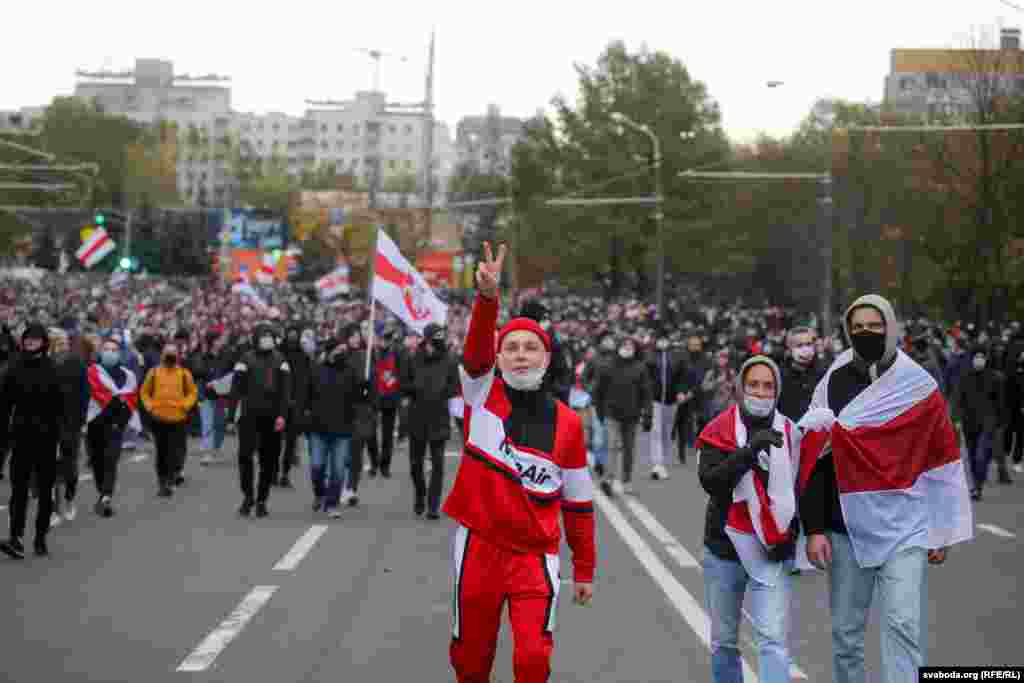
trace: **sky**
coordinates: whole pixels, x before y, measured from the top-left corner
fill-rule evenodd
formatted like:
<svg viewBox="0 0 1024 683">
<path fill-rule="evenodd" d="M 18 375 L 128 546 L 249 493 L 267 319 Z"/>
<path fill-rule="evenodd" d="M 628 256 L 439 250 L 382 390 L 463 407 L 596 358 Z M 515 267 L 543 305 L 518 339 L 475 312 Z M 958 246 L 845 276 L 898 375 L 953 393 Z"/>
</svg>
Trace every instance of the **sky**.
<svg viewBox="0 0 1024 683">
<path fill-rule="evenodd" d="M 76 69 L 132 69 L 136 57 L 171 59 L 177 73 L 231 75 L 233 107 L 236 111 L 302 113 L 307 99 L 348 99 L 373 85 L 373 63 L 359 48 L 371 48 L 402 56 L 381 59 L 380 85 L 392 102 L 422 102 L 430 31 L 437 33 L 435 85 L 436 114 L 453 129 L 461 116 L 483 114 L 492 102 L 508 116 L 532 116 L 558 93 L 574 99 L 578 91 L 575 64 L 594 64 L 608 42 L 622 39 L 632 51 L 643 45 L 678 58 L 720 104 L 725 130 L 734 141 L 749 141 L 761 132 L 779 136 L 791 132 L 821 96 L 880 102 L 892 47 L 961 47 L 981 30 L 1002 26 L 1024 26 L 1024 14 L 997 0 L 860 0 L 856 3 L 814 0 L 675 2 L 668 0 L 632 0 L 627 3 L 557 0 L 486 3 L 451 0 L 373 3 L 317 2 L 296 3 L 181 0 L 163 3 L 105 0 L 83 3 L 58 0 L 49 3 L 13 2 L 4 7 L 4 35 L 0 47 L 0 109 L 45 105 L 56 95 L 73 93 Z M 767 88 L 769 80 L 784 81 L 783 87 Z"/>
</svg>

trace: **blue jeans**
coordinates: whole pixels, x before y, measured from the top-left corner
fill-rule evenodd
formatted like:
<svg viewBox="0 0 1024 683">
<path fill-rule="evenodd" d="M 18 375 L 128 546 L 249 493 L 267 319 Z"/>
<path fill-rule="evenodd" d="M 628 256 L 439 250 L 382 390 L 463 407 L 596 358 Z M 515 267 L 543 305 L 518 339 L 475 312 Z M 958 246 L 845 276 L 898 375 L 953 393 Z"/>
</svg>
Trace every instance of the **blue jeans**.
<svg viewBox="0 0 1024 683">
<path fill-rule="evenodd" d="M 595 464 L 606 466 L 608 461 L 608 439 L 607 430 L 605 424 L 598 420 L 595 412 L 592 408 L 589 412 L 592 428 L 592 449 Z"/>
<path fill-rule="evenodd" d="M 739 632 L 744 596 L 749 587 L 749 612 L 758 651 L 760 681 L 767 683 L 789 683 L 790 660 L 786 639 L 790 604 L 789 570 L 781 569 L 779 581 L 773 588 L 751 578 L 740 562 L 720 559 L 705 547 L 703 559 L 705 596 L 711 628 L 712 678 L 715 683 L 743 683 L 742 662 L 739 647 Z"/>
<path fill-rule="evenodd" d="M 923 612 L 926 588 L 927 551 L 921 548 L 907 548 L 894 554 L 880 567 L 862 568 L 857 564 L 849 538 L 846 534 L 829 533 L 832 550 L 832 563 L 830 573 L 830 598 L 832 621 L 833 683 L 865 683 L 867 679 L 864 666 L 865 626 L 876 587 L 881 601 L 881 676 L 871 676 L 882 683 L 904 683 L 918 680 L 918 668 L 923 665 L 925 645 L 922 634 Z"/>
<path fill-rule="evenodd" d="M 965 440 L 967 444 L 971 475 L 974 487 L 979 488 L 983 487 L 987 481 L 988 472 L 993 455 L 994 432 L 990 430 L 981 430 L 979 431 L 967 431 Z"/>
<path fill-rule="evenodd" d="M 226 422 L 225 417 L 225 409 L 222 403 L 215 399 L 200 401 L 201 437 L 201 447 L 205 450 L 220 450 L 225 439 Z"/>
<path fill-rule="evenodd" d="M 338 434 L 320 433 L 309 433 L 310 473 L 314 495 L 319 499 L 323 499 L 327 510 L 336 508 L 347 479 L 351 454 L 351 437 Z"/>
</svg>

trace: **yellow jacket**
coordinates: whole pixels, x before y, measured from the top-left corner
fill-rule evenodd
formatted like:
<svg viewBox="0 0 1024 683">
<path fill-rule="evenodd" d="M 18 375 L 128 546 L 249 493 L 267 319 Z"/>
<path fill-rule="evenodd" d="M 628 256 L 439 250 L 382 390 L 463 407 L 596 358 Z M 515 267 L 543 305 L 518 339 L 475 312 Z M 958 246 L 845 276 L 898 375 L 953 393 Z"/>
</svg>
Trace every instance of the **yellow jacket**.
<svg viewBox="0 0 1024 683">
<path fill-rule="evenodd" d="M 141 393 L 141 397 L 144 407 L 156 420 L 166 423 L 182 423 L 197 402 L 198 392 L 190 371 L 181 367 L 156 366 L 147 375 Z"/>
</svg>

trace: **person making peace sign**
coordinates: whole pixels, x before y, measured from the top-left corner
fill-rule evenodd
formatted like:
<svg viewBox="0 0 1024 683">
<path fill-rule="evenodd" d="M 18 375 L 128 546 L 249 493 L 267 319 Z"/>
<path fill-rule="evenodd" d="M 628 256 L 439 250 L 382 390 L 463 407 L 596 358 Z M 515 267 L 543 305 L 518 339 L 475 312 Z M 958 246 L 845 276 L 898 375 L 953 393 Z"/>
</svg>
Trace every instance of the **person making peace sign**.
<svg viewBox="0 0 1024 683">
<path fill-rule="evenodd" d="M 581 419 L 573 410 L 540 388 L 551 357 L 551 339 L 537 323 L 524 317 L 511 320 L 495 335 L 499 309 L 499 281 L 506 250 L 502 244 L 495 259 L 489 243 L 485 243 L 485 257 L 476 274 L 478 291 L 465 344 L 460 376 L 465 404 L 465 450 L 453 488 L 443 510 L 458 523 L 454 542 L 455 594 L 450 658 L 459 683 L 484 683 L 490 680 L 503 606 L 508 601 L 514 643 L 513 666 L 517 683 L 539 683 L 549 679 L 559 587 L 560 510 L 572 554 L 575 603 L 585 605 L 591 603 L 596 559 L 592 481 L 588 472 Z"/>
</svg>

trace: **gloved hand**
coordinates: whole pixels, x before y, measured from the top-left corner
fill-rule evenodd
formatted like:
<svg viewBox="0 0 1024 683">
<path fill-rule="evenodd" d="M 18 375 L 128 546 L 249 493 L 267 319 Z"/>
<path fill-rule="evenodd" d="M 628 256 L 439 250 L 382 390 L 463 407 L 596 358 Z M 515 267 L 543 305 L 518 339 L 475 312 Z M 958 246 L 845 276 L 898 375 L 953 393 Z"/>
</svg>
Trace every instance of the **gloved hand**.
<svg viewBox="0 0 1024 683">
<path fill-rule="evenodd" d="M 371 385 L 369 381 L 364 381 L 360 383 L 359 392 L 360 390 L 360 397 L 363 399 L 367 399 L 370 395 Z"/>
<path fill-rule="evenodd" d="M 783 446 L 784 440 L 782 433 L 772 429 L 763 429 L 754 433 L 749 441 L 749 445 L 752 451 L 755 455 L 762 451 L 766 451 L 773 446 L 780 448 Z"/>
<path fill-rule="evenodd" d="M 653 415 L 649 412 L 647 412 L 642 415 L 641 420 L 641 425 L 642 431 L 647 432 L 651 432 L 653 425 Z"/>
</svg>

